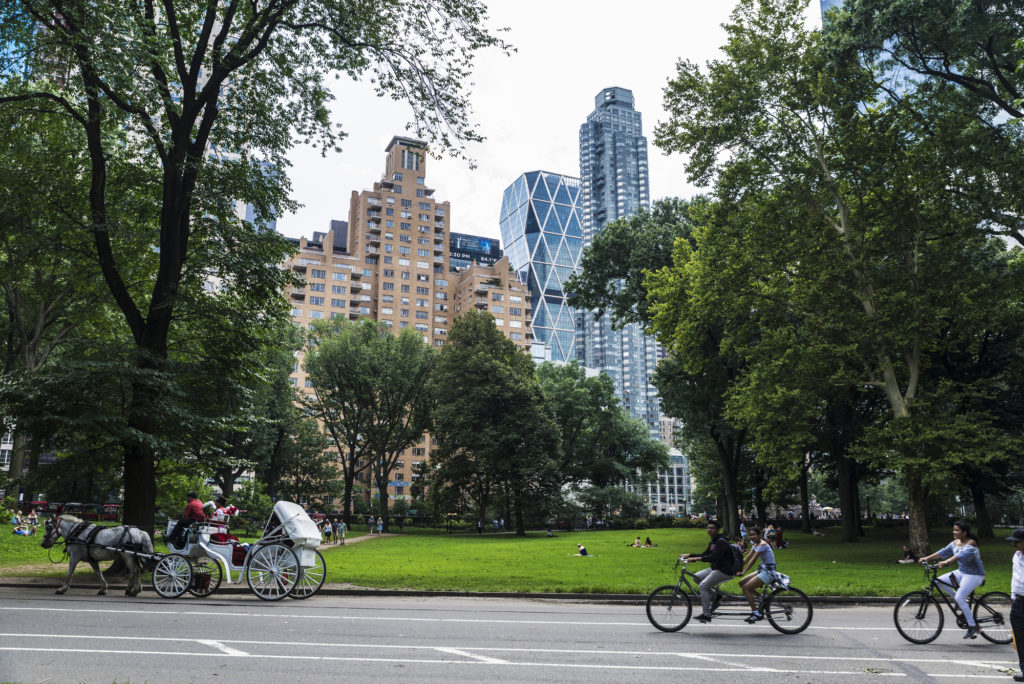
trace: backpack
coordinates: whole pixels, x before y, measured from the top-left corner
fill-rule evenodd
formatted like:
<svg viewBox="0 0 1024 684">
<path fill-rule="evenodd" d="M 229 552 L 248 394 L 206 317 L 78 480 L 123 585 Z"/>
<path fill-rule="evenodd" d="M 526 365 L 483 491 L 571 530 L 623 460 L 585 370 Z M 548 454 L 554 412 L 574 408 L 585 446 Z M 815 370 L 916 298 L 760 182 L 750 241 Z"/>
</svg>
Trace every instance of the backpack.
<svg viewBox="0 0 1024 684">
<path fill-rule="evenodd" d="M 724 537 L 719 538 L 725 540 L 732 554 L 731 568 L 729 568 L 730 572 L 733 576 L 740 574 L 742 571 L 744 563 L 743 554 L 738 546 L 728 541 L 728 539 Z"/>
</svg>

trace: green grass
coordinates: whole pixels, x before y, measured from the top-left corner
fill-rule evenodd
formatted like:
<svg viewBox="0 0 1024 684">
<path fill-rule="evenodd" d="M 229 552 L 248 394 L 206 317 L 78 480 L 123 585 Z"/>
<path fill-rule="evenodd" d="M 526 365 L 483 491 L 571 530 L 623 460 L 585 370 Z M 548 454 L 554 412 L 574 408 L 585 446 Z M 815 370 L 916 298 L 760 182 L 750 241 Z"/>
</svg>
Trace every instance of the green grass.
<svg viewBox="0 0 1024 684">
<path fill-rule="evenodd" d="M 676 581 L 677 576 L 671 567 L 680 553 L 702 551 L 708 538 L 700 529 L 654 529 L 639 531 L 642 537 L 650 536 L 658 546 L 650 550 L 629 547 L 637 533 L 632 530 L 562 533 L 550 539 L 541 531 L 520 539 L 510 534 L 407 534 L 322 549 L 328 567 L 327 582 L 365 587 L 460 591 L 582 593 L 646 593 L 656 586 Z M 825 538 L 787 532 L 792 548 L 776 551 L 780 570 L 791 576 L 794 585 L 813 595 L 896 596 L 923 585 L 923 571 L 916 566 L 897 564 L 905 538 L 903 530 L 869 529 L 869 537 L 857 544 L 840 544 L 838 530 L 829 530 Z M 31 576 L 64 577 L 66 563 L 51 565 L 39 544 L 42 530 L 34 537 L 14 536 L 8 526 L 0 526 L 0 576 Z M 1009 591 L 1012 546 L 1008 541 L 982 540 L 982 555 L 988 575 L 983 591 Z M 948 542 L 950 533 L 943 531 L 932 535 L 933 550 Z M 592 557 L 575 557 L 575 544 L 584 543 Z M 91 574 L 87 564 L 80 564 L 78 572 Z M 707 566 L 696 562 L 689 567 L 696 570 Z M 349 539 L 366 533 L 358 529 Z M 1009 531 L 996 531 L 1004 537 Z"/>
<path fill-rule="evenodd" d="M 379 588 L 519 592 L 645 593 L 660 584 L 673 583 L 677 577 L 672 567 L 679 553 L 702 551 L 708 540 L 703 530 L 659 529 L 641 531 L 641 536 L 651 536 L 658 548 L 640 549 L 628 547 L 636 535 L 631 530 L 563 533 L 549 539 L 542 531 L 520 539 L 510 535 L 405 536 L 385 538 L 344 547 L 329 547 L 324 554 L 328 569 L 327 581 Z M 895 596 L 924 585 L 924 573 L 918 566 L 898 564 L 905 532 L 880 529 L 869 531 L 870 538 L 857 544 L 840 544 L 837 530 L 821 538 L 789 531 L 790 548 L 777 551 L 780 570 L 792 577 L 794 585 L 812 595 Z M 984 590 L 1007 590 L 1010 580 L 1011 544 L 989 539 L 981 544 L 988 577 Z M 577 543 L 583 543 L 594 557 L 572 557 Z M 931 548 L 943 546 L 950 538 L 945 534 L 935 534 Z M 708 566 L 696 562 L 690 568 L 697 570 Z"/>
</svg>

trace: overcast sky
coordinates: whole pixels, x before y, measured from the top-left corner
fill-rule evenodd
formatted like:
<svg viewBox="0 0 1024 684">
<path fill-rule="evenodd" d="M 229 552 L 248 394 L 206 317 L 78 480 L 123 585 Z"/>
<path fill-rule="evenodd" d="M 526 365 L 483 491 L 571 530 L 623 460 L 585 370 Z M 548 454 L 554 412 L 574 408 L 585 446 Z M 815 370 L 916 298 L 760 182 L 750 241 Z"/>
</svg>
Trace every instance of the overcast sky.
<svg viewBox="0 0 1024 684">
<path fill-rule="evenodd" d="M 521 173 L 537 169 L 579 176 L 578 131 L 594 107 L 594 98 L 604 87 L 617 86 L 632 90 L 648 142 L 651 200 L 669 196 L 690 197 L 699 190 L 686 182 L 682 156 L 666 156 L 653 145 L 653 127 L 664 118 L 662 92 L 679 58 L 702 62 L 718 57 L 726 36 L 722 28 L 736 0 L 641 0 L 630 2 L 603 0 L 490 0 L 490 24 L 511 29 L 503 36 L 519 50 L 508 57 L 494 51 L 478 56 L 471 104 L 485 141 L 469 148 L 478 168 L 453 158 L 429 159 L 426 183 L 436 189 L 435 200 L 451 202 L 451 230 L 500 239 L 498 220 L 502 193 Z M 347 220 L 351 191 L 369 189 L 384 171 L 384 148 L 394 135 L 407 135 L 405 126 L 410 117 L 407 105 L 377 99 L 366 85 L 339 81 L 333 115 L 348 134 L 341 153 L 322 158 L 316 150 L 298 147 L 292 154 L 293 197 L 305 207 L 278 220 L 278 230 L 291 237 L 310 236 L 313 231 L 325 231 L 331 219 Z"/>
</svg>

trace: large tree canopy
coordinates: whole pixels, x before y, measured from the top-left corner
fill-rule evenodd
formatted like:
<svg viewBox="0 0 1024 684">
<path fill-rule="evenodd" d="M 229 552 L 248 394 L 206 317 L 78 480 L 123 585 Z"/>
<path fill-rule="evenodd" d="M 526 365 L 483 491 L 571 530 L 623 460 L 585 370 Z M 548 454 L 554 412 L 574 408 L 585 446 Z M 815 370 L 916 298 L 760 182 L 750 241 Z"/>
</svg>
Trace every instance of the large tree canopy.
<svg viewBox="0 0 1024 684">
<path fill-rule="evenodd" d="M 125 411 L 129 436 L 124 439 L 125 520 L 153 530 L 156 462 L 167 432 L 181 427 L 164 423 L 158 405 L 176 379 L 175 364 L 196 347 L 176 347 L 175 334 L 183 319 L 202 324 L 197 328 L 232 339 L 243 354 L 259 343 L 258 321 L 287 316 L 280 293 L 290 276 L 278 266 L 290 249 L 286 240 L 259 226 L 290 207 L 286 152 L 298 141 L 316 141 L 325 151 L 337 149 L 342 132 L 330 122 L 328 76 L 368 77 L 380 95 L 407 101 L 412 106 L 415 132 L 442 150 L 460 150 L 463 142 L 480 138 L 469 121 L 467 84 L 473 56 L 481 48 L 504 45 L 482 26 L 487 14 L 477 0 L 349 3 L 336 0 L 269 0 L 265 3 L 207 0 L 124 3 L 118 0 L 78 3 L 61 0 L 22 0 L 0 5 L 0 75 L 9 82 L 0 104 L 29 117 L 40 111 L 62 115 L 79 127 L 88 159 L 83 177 L 88 199 L 84 214 L 71 223 L 91 240 L 91 256 L 123 318 L 134 350 L 131 364 L 137 369 Z M 237 219 L 238 203 L 252 206 L 255 225 Z M 208 296 L 201 284 L 210 278 L 219 283 L 218 296 Z"/>
</svg>

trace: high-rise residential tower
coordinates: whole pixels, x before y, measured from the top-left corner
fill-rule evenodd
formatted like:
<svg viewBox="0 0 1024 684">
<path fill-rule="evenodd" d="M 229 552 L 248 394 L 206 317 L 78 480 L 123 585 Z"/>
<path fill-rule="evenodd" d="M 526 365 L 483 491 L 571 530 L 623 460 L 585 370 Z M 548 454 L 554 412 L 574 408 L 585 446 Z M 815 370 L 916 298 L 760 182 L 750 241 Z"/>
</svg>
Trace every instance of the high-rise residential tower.
<svg viewBox="0 0 1024 684">
<path fill-rule="evenodd" d="M 641 114 L 635 110 L 632 91 L 610 86 L 602 90 L 595 98 L 595 108 L 581 127 L 579 135 L 580 169 L 584 248 L 590 244 L 608 222 L 627 217 L 641 210 L 649 210 L 647 141 L 642 132 Z M 577 329 L 577 355 L 584 366 L 606 373 L 613 379 L 616 393 L 625 409 L 648 425 L 652 438 L 657 439 L 660 415 L 658 397 L 651 381 L 660 353 L 654 340 L 644 335 L 639 325 L 631 323 L 620 330 L 613 330 L 608 315 L 597 319 L 592 312 L 582 312 Z"/>
<path fill-rule="evenodd" d="M 820 0 L 820 8 L 823 21 L 824 21 L 829 11 L 839 7 L 843 4 L 844 0 Z"/>
<path fill-rule="evenodd" d="M 577 178 L 541 171 L 533 171 L 521 175 L 504 191 L 500 215 L 500 229 L 512 267 L 528 286 L 532 313 L 532 330 L 535 342 L 550 349 L 550 361 L 567 362 L 576 358 L 575 312 L 566 301 L 563 284 L 568 277 L 578 271 L 583 239 L 579 207 L 580 185 Z M 547 358 L 547 354 L 535 354 L 537 358 Z"/>
</svg>

